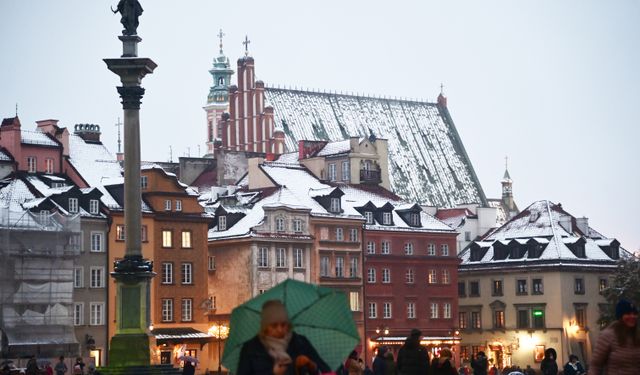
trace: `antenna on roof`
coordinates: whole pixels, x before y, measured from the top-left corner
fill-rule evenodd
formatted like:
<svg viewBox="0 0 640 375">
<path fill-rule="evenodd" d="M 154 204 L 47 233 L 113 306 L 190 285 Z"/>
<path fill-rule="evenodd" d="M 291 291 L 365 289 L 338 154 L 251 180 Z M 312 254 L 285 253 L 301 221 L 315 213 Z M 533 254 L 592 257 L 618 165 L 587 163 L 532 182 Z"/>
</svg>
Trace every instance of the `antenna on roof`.
<svg viewBox="0 0 640 375">
<path fill-rule="evenodd" d="M 18 104 L 16 101 L 15 110 L 15 117 L 18 117 Z"/>
<path fill-rule="evenodd" d="M 169 149 L 169 162 L 172 162 L 172 147 L 170 144 Z"/>
<path fill-rule="evenodd" d="M 118 118 L 118 122 L 114 125 L 117 127 L 118 131 L 117 145 L 118 147 L 118 153 L 121 153 L 121 135 L 120 128 L 123 124 L 121 122 L 119 116 Z"/>
</svg>

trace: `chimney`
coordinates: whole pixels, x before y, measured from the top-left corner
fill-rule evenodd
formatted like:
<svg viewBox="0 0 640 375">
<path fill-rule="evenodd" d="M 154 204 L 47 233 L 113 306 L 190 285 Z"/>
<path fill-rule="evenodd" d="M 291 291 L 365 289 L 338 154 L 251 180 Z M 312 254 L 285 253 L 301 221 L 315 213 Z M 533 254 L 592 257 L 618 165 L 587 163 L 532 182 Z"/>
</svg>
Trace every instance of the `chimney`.
<svg viewBox="0 0 640 375">
<path fill-rule="evenodd" d="M 573 233 L 572 226 L 572 220 L 571 216 L 567 215 L 561 215 L 559 219 L 559 223 L 562 228 L 569 233 Z"/>
<path fill-rule="evenodd" d="M 80 136 L 85 142 L 96 143 L 100 143 L 100 136 L 101 134 L 99 125 L 91 124 L 76 124 L 74 127 L 74 134 Z"/>
<path fill-rule="evenodd" d="M 589 236 L 589 221 L 587 217 L 584 217 L 580 218 L 576 218 L 576 225 L 579 230 L 586 236 Z"/>
<path fill-rule="evenodd" d="M 51 119 L 48 119 L 44 120 L 36 121 L 37 126 L 38 130 L 49 134 L 55 137 L 58 129 L 58 125 L 57 125 L 59 120 Z"/>
</svg>

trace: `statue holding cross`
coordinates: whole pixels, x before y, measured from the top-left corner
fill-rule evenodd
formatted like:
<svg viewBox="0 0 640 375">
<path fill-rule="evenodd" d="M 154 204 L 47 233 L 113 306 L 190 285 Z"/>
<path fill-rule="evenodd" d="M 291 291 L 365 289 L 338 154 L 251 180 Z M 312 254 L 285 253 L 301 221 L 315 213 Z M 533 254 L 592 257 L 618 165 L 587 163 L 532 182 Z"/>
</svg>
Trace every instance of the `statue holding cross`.
<svg viewBox="0 0 640 375">
<path fill-rule="evenodd" d="M 112 7 L 111 9 L 114 14 L 119 12 L 121 15 L 121 22 L 125 29 L 122 31 L 123 35 L 128 36 L 137 35 L 137 28 L 139 24 L 138 18 L 142 14 L 143 10 L 138 0 L 120 0 L 115 11 Z"/>
</svg>

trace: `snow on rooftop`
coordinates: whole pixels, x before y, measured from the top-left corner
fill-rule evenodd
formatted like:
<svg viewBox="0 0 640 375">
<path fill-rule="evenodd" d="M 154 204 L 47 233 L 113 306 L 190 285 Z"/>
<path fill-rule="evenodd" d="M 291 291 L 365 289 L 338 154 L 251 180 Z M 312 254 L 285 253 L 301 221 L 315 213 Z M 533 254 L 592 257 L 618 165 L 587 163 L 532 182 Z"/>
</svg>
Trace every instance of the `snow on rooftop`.
<svg viewBox="0 0 640 375">
<path fill-rule="evenodd" d="M 47 134 L 39 130 L 33 131 L 21 129 L 21 143 L 28 144 L 41 145 L 58 147 L 60 145 L 56 141 L 52 140 Z"/>
<path fill-rule="evenodd" d="M 2 150 L 0 150 L 0 161 L 11 161 L 12 159 L 8 153 Z"/>
<path fill-rule="evenodd" d="M 103 144 L 93 143 L 86 143 L 81 137 L 74 134 L 69 134 L 69 161 L 80 174 L 85 181 L 91 186 L 98 186 L 103 184 L 106 180 L 122 176 L 121 168 L 119 163 Z"/>
<path fill-rule="evenodd" d="M 318 156 L 326 156 L 342 154 L 347 153 L 351 151 L 350 140 L 346 138 L 346 140 L 331 142 L 327 143 L 317 155 Z"/>
<path fill-rule="evenodd" d="M 453 207 L 460 203 L 484 202 L 484 194 L 453 123 L 440 110 L 436 104 L 432 103 L 333 94 L 271 88 L 265 88 L 265 97 L 274 105 L 274 123 L 282 124 L 286 137 L 286 150 L 296 150 L 298 140 L 318 140 L 341 141 L 353 136 L 367 137 L 371 135 L 388 140 L 390 182 L 393 191 L 409 200 L 432 206 Z"/>
</svg>

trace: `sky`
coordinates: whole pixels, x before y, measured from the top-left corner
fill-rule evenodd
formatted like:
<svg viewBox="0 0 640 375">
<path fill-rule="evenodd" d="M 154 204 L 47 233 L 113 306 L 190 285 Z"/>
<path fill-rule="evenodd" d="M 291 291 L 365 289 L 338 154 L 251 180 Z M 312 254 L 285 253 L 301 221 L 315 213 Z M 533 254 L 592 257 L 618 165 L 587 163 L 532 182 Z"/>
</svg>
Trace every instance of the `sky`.
<svg viewBox="0 0 640 375">
<path fill-rule="evenodd" d="M 224 30 L 224 50 L 235 70 L 236 60 L 244 54 L 243 38 L 250 38 L 249 53 L 255 58 L 256 76 L 267 84 L 434 101 L 443 83 L 451 114 L 487 197 L 499 197 L 506 156 L 516 202 L 522 210 L 536 200 L 546 199 L 559 204 L 576 217 L 587 216 L 592 227 L 607 236 L 617 238 L 627 250 L 640 250 L 640 169 L 639 165 L 640 113 L 640 2 L 633 0 L 609 2 L 589 0 L 383 1 L 282 1 L 140 0 L 144 9 L 138 29 L 140 56 L 152 58 L 159 67 L 142 81 L 146 91 L 141 108 L 142 160 L 165 161 L 183 156 L 199 156 L 205 153 L 206 122 L 203 108 L 212 80 L 208 71 L 218 51 L 218 30 Z M 0 5 L 0 117 L 13 117 L 17 109 L 23 128 L 33 130 L 37 120 L 53 118 L 71 129 L 78 123 L 100 124 L 103 141 L 112 152 L 117 151 L 117 126 L 123 111 L 115 88 L 120 82 L 101 60 L 121 55 L 119 16 L 109 11 L 118 1 L 55 0 L 1 0 Z"/>
</svg>

